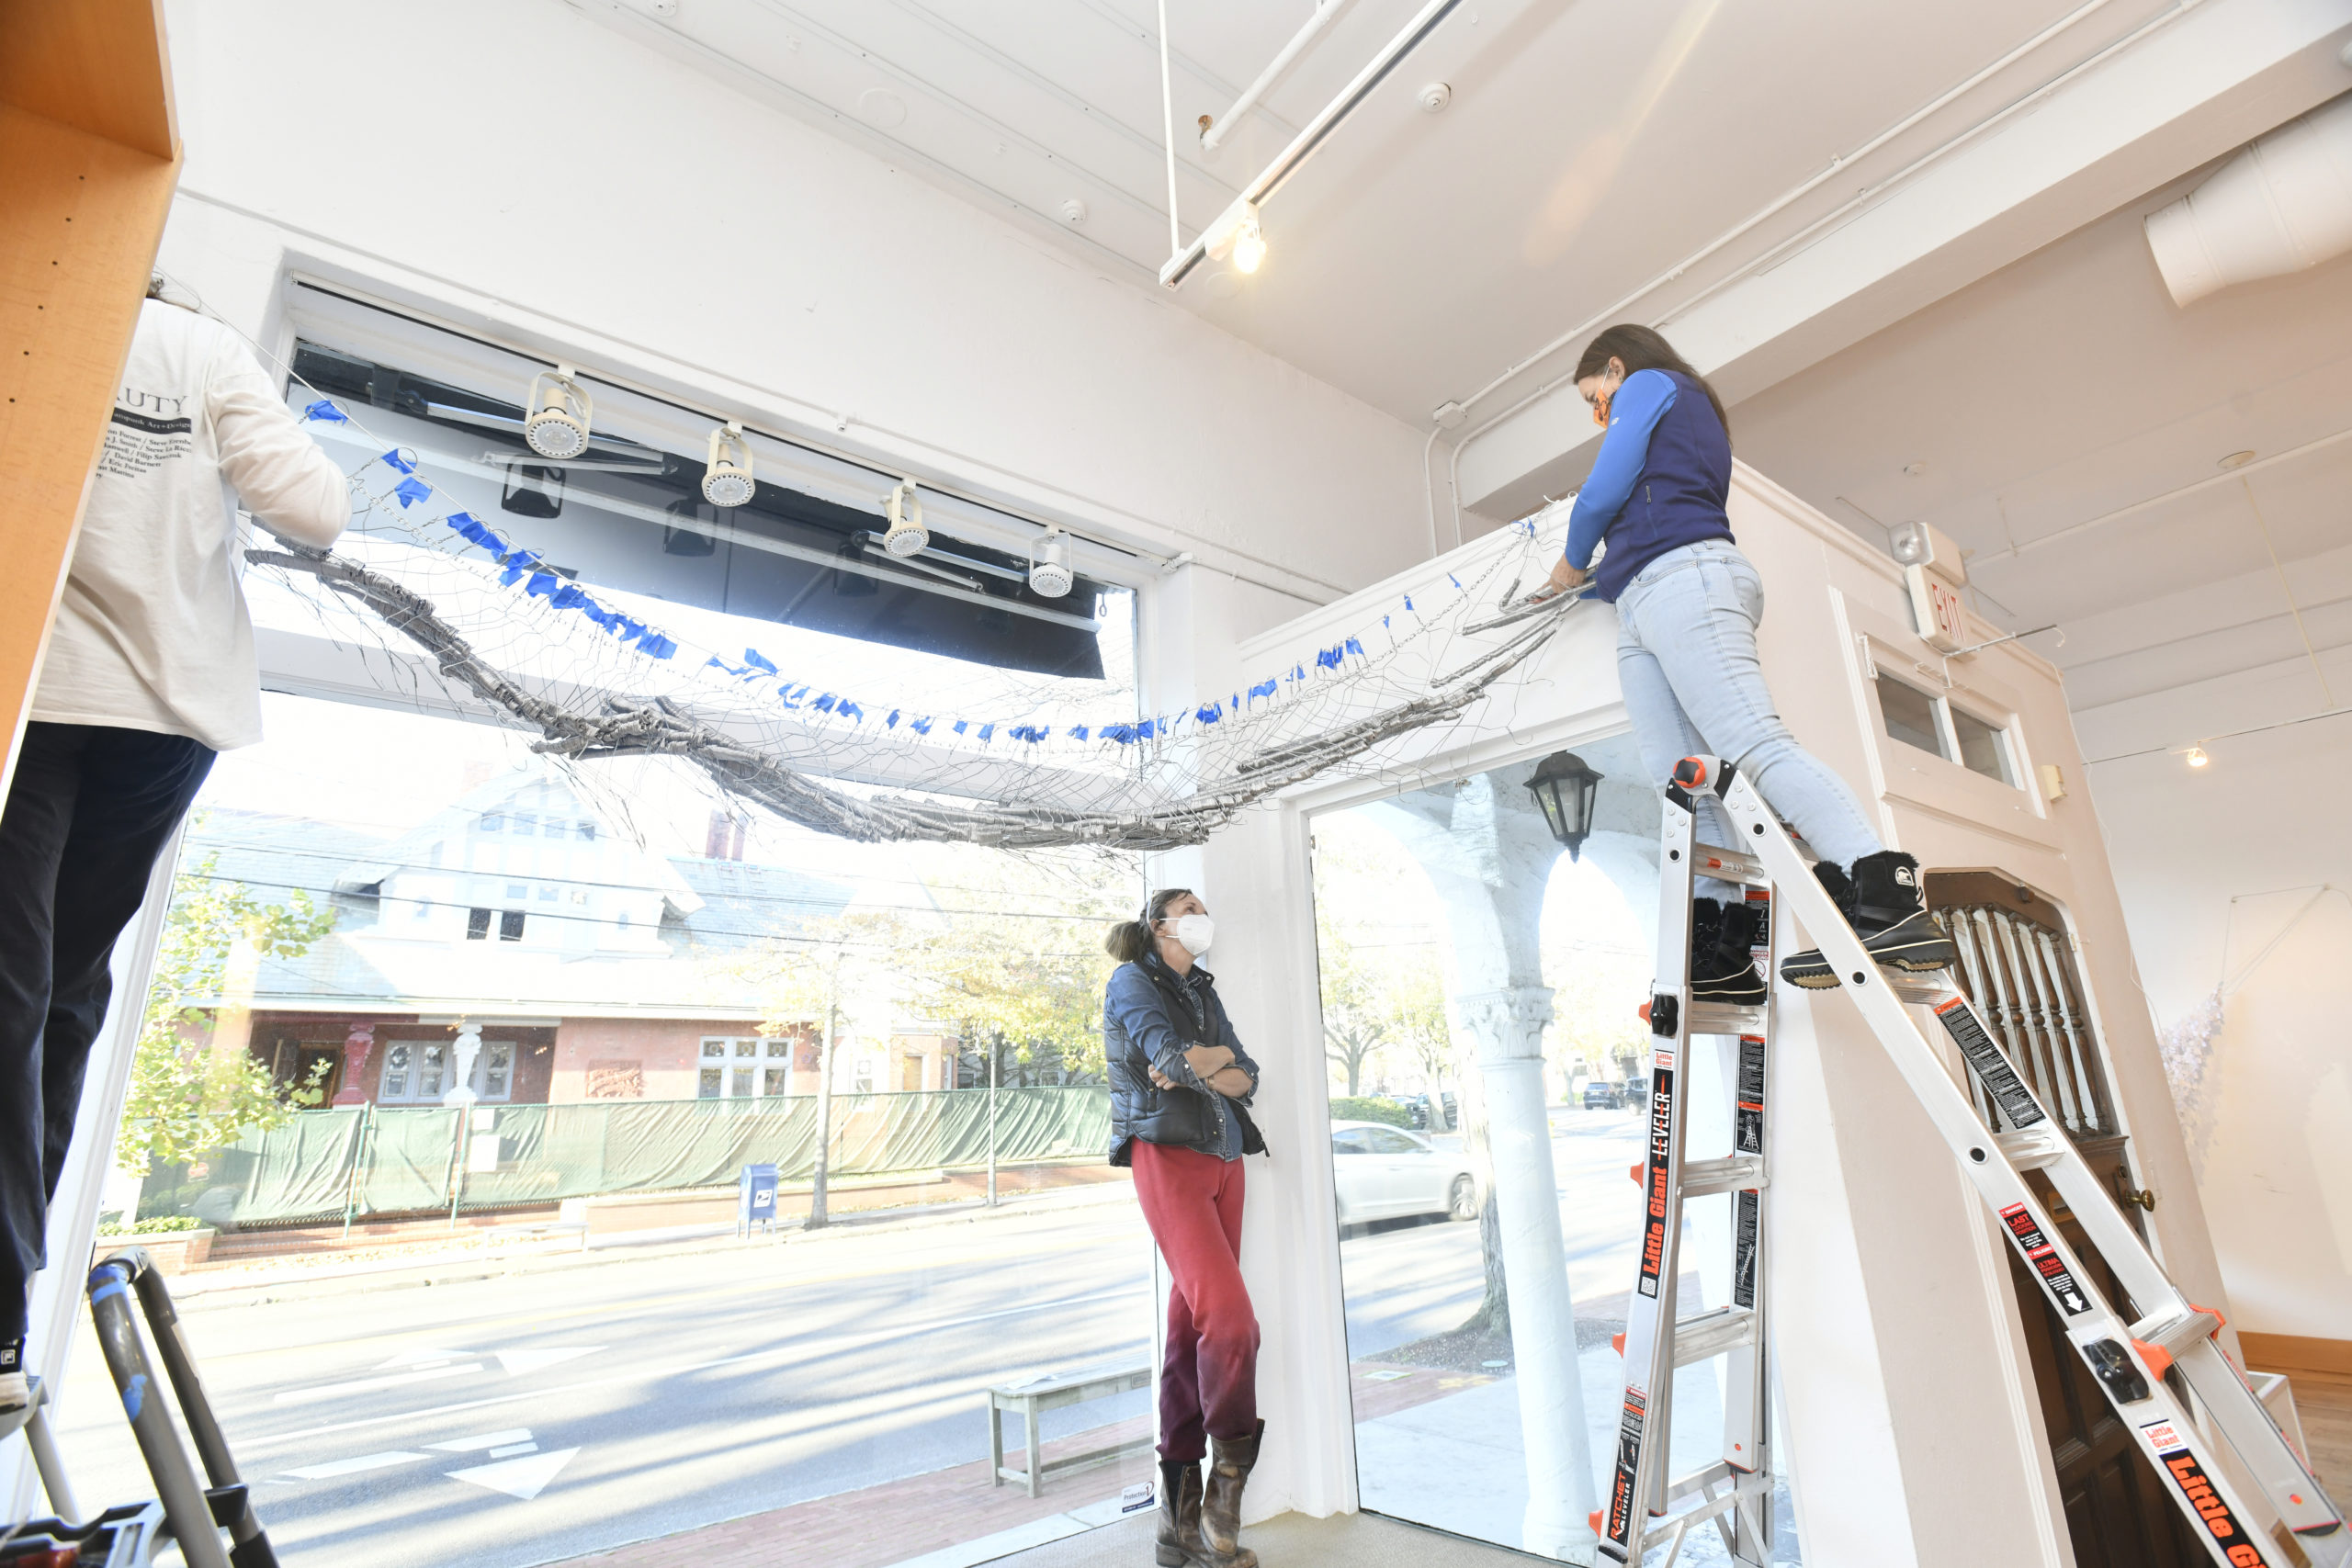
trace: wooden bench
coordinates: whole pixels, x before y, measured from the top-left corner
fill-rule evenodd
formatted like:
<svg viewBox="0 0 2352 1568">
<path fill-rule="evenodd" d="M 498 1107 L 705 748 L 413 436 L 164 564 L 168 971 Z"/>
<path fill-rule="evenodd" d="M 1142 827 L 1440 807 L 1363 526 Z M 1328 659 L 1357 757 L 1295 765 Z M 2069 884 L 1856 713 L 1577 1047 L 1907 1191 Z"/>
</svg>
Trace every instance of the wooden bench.
<svg viewBox="0 0 2352 1568">
<path fill-rule="evenodd" d="M 1151 1438 L 1144 1438 L 1043 1462 L 1038 1422 L 1043 1413 L 1150 1386 L 1154 1378 L 1149 1365 L 1041 1375 L 1023 1382 L 994 1387 L 987 1394 L 992 1484 L 1001 1485 L 1007 1480 L 1025 1481 L 1030 1497 L 1039 1496 L 1045 1475 L 1064 1472 L 1150 1448 Z M 1027 1471 L 1006 1469 L 1002 1420 L 1007 1411 L 1018 1411 L 1024 1420 Z"/>
</svg>

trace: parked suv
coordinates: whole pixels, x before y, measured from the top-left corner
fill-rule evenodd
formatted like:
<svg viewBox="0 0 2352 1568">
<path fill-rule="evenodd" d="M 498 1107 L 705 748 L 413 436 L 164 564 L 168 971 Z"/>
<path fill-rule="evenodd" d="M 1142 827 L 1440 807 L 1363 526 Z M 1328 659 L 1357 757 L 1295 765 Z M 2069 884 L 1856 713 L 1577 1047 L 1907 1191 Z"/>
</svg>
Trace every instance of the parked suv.
<svg viewBox="0 0 2352 1568">
<path fill-rule="evenodd" d="M 1585 1110 L 1621 1109 L 1626 1104 L 1623 1085 L 1612 1081 L 1597 1079 L 1588 1082 L 1583 1091 L 1582 1104 Z"/>
</svg>

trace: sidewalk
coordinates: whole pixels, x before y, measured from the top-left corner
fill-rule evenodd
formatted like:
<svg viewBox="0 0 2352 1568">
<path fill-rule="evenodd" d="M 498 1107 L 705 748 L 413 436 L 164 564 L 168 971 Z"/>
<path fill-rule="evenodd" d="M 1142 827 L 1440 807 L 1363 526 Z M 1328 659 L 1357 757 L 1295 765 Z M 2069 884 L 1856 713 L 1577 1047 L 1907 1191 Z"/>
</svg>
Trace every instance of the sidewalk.
<svg viewBox="0 0 2352 1568">
<path fill-rule="evenodd" d="M 800 1231 L 797 1219 L 744 1239 L 731 1222 L 627 1231 L 599 1239 L 578 1228 L 539 1224 L 505 1235 L 493 1232 L 436 1247 L 290 1256 L 258 1262 L 208 1266 L 171 1280 L 174 1299 L 185 1305 L 213 1300 L 242 1303 L 292 1301 L 331 1295 L 447 1284 L 662 1258 L 781 1247 L 803 1247 L 867 1234 L 878 1226 L 897 1228 L 978 1223 L 1067 1210 L 1131 1204 L 1133 1189 L 1123 1179 L 1004 1195 L 992 1210 L 981 1196 L 932 1203 L 850 1211 L 831 1204 L 832 1223 L 821 1232 Z"/>
<path fill-rule="evenodd" d="M 571 1561 L 569 1568 L 769 1568 L 780 1562 L 822 1562 L 825 1568 L 964 1568 L 1117 1520 L 1124 1488 L 1157 1479 L 1154 1455 L 1145 1452 L 1049 1480 L 1044 1495 L 1033 1500 L 1018 1482 L 990 1486 L 987 1460 L 825 1497 Z M 1393 1414 L 1495 1382 L 1490 1376 L 1446 1373 L 1367 1361 L 1351 1367 L 1358 1420 Z M 1149 1436 L 1152 1421 L 1147 1415 L 1045 1443 L 1045 1459 Z M 1018 1466 L 1018 1421 L 1008 1421 L 1008 1463 Z M 984 1417 L 976 1402 L 973 1416 L 976 1441 Z"/>
</svg>

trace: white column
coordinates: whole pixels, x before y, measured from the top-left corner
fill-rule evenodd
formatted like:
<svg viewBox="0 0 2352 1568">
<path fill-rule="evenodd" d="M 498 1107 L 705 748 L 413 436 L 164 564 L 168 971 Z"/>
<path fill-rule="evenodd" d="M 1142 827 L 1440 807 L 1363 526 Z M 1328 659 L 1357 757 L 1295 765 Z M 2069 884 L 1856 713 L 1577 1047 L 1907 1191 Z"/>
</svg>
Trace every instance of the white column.
<svg viewBox="0 0 2352 1568">
<path fill-rule="evenodd" d="M 461 1027 L 455 1039 L 452 1055 L 453 1084 L 442 1098 L 445 1106 L 460 1107 L 472 1105 L 477 1096 L 471 1086 L 471 1073 L 482 1043 L 479 1027 L 468 1022 Z"/>
<path fill-rule="evenodd" d="M 1487 1105 L 1529 1495 L 1521 1539 L 1522 1550 L 1557 1558 L 1585 1557 L 1596 1542 L 1587 1517 L 1598 1506 L 1581 1393 L 1572 1299 L 1568 1284 L 1544 1081 L 1543 1032 L 1553 1018 L 1551 988 L 1530 985 L 1457 998 L 1461 1024 L 1476 1042 Z"/>
</svg>

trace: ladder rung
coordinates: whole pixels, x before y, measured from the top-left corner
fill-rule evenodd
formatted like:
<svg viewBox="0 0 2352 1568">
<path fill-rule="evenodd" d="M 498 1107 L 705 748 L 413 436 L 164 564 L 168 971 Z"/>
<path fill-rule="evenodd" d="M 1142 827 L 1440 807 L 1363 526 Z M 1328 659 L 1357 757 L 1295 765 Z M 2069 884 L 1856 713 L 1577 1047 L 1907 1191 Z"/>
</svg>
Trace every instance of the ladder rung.
<svg viewBox="0 0 2352 1568">
<path fill-rule="evenodd" d="M 1679 1367 L 1691 1364 L 1754 1342 L 1756 1321 L 1753 1310 L 1724 1306 L 1676 1323 L 1674 1329 L 1675 1364 Z"/>
<path fill-rule="evenodd" d="M 1716 1003 L 1694 1002 L 1688 1010 L 1688 1033 L 1694 1035 L 1718 1035 L 1728 1036 L 1762 1034 L 1765 1030 L 1765 1011 L 1761 1009 L 1747 1009 Z"/>
<path fill-rule="evenodd" d="M 1707 1487 L 1718 1484 L 1736 1484 L 1743 1477 L 1743 1473 L 1733 1470 L 1727 1463 L 1719 1461 L 1703 1469 L 1672 1481 L 1668 1487 L 1668 1501 L 1672 1502 L 1689 1496 L 1704 1495 Z"/>
<path fill-rule="evenodd" d="M 1693 874 L 1700 876 L 1769 887 L 1772 880 L 1758 859 L 1739 852 L 1708 845 L 1694 843 L 1691 848 Z"/>
<path fill-rule="evenodd" d="M 2153 1315 L 2132 1325 L 2130 1332 L 2133 1339 L 2160 1348 L 2171 1355 L 2214 1335 L 2223 1325 L 2219 1314 L 2194 1308 L 2160 1318 Z"/>
<path fill-rule="evenodd" d="M 1769 1184 L 1762 1156 L 1740 1155 L 1719 1159 L 1691 1160 L 1684 1162 L 1679 1194 L 1686 1200 L 1734 1191 L 1762 1189 Z"/>
<path fill-rule="evenodd" d="M 2030 1129 L 1994 1134 L 1993 1140 L 2011 1165 L 2020 1170 L 2042 1169 L 2061 1162 L 2069 1149 L 2054 1122 L 2045 1122 Z"/>
</svg>

